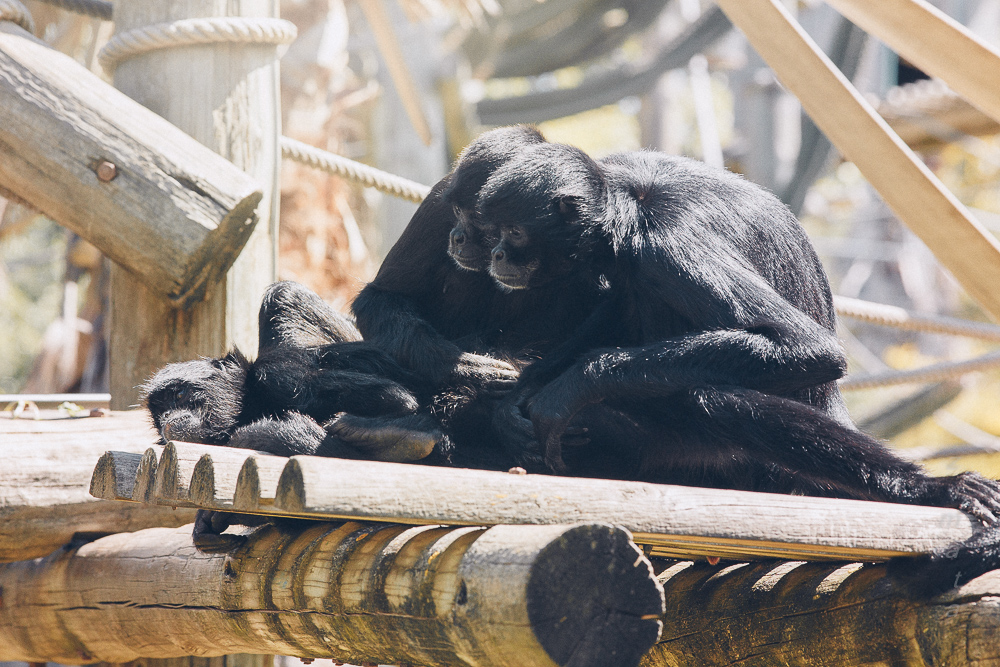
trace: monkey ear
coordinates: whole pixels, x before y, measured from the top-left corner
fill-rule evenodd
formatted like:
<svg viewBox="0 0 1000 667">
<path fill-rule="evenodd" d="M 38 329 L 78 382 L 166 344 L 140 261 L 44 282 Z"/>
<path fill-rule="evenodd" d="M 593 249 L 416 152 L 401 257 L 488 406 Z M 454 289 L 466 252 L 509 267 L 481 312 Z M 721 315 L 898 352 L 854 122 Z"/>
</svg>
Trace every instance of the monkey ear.
<svg viewBox="0 0 1000 667">
<path fill-rule="evenodd" d="M 580 201 L 578 197 L 572 196 L 561 196 L 556 199 L 555 203 L 555 207 L 562 219 L 567 222 L 577 221 L 581 218 L 580 207 Z"/>
</svg>

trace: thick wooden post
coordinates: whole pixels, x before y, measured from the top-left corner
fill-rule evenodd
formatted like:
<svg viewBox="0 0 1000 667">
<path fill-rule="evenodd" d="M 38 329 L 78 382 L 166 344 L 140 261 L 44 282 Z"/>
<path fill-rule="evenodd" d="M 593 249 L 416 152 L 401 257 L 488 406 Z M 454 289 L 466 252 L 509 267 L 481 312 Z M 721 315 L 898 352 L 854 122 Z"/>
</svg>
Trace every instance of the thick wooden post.
<svg viewBox="0 0 1000 667">
<path fill-rule="evenodd" d="M 258 225 L 227 276 L 210 290 L 206 300 L 184 311 L 173 308 L 120 268 L 113 268 L 111 308 L 111 404 L 115 410 L 137 404 L 139 397 L 137 386 L 163 364 L 204 355 L 216 356 L 235 344 L 252 354 L 256 348 L 256 315 L 263 291 L 276 275 L 278 144 L 280 125 L 277 54 L 274 44 L 216 43 L 158 49 L 119 62 L 114 74 L 115 86 L 256 177 L 264 185 L 264 197 L 257 209 Z M 147 26 L 184 19 L 229 16 L 272 18 L 278 16 L 278 0 L 174 0 L 170 2 L 117 1 L 113 10 L 117 34 Z"/>
</svg>

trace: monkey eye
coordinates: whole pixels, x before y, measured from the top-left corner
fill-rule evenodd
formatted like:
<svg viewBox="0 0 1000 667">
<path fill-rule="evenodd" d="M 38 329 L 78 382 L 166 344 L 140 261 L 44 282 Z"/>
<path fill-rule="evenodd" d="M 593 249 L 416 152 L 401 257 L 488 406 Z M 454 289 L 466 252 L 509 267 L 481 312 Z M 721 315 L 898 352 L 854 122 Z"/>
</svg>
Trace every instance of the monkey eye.
<svg viewBox="0 0 1000 667">
<path fill-rule="evenodd" d="M 175 398 L 177 401 L 181 401 L 185 399 L 185 398 L 189 393 L 189 388 L 183 388 L 175 391 Z"/>
</svg>

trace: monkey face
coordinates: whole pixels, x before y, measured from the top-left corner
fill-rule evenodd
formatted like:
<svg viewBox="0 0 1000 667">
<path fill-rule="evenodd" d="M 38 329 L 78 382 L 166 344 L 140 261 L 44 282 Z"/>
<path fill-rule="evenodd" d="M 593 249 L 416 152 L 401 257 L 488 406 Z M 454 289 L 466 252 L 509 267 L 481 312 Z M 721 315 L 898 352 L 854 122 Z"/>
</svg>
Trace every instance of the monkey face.
<svg viewBox="0 0 1000 667">
<path fill-rule="evenodd" d="M 476 223 L 473 214 L 455 206 L 456 226 L 450 231 L 448 253 L 459 268 L 472 271 L 485 271 L 489 268 L 491 257 L 492 240 L 488 237 L 489 228 Z"/>
<path fill-rule="evenodd" d="M 211 444 L 225 444 L 237 424 L 242 408 L 242 400 L 249 362 L 236 350 L 219 359 L 205 359 L 169 364 L 154 375 L 144 386 L 145 404 L 150 413 L 154 426 L 164 441 L 173 440 Z"/>
</svg>

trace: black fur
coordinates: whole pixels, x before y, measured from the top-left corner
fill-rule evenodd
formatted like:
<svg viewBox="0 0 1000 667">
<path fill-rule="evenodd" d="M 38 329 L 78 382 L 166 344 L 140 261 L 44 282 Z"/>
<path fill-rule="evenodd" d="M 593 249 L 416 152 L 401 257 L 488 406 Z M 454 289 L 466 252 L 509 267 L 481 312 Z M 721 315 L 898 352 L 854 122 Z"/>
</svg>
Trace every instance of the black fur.
<svg viewBox="0 0 1000 667">
<path fill-rule="evenodd" d="M 495 450 L 499 441 L 512 441 L 525 431 L 520 414 L 509 406 L 495 412 L 495 430 L 484 429 L 479 416 L 493 412 L 480 404 L 513 388 L 518 377 L 518 368 L 555 348 L 575 331 L 603 299 L 604 288 L 598 277 L 584 276 L 545 288 L 521 292 L 499 291 L 486 271 L 493 240 L 484 238 L 474 209 L 480 189 L 490 175 L 533 146 L 545 145 L 540 133 L 528 127 L 514 127 L 486 132 L 461 155 L 454 171 L 433 188 L 383 262 L 378 273 L 353 302 L 352 310 L 366 342 L 387 352 L 403 366 L 429 381 L 439 399 L 457 391 L 460 400 L 448 399 L 438 414 L 458 413 L 448 426 L 456 442 L 478 443 L 483 451 Z M 457 463 L 466 448 L 456 448 Z M 458 409 L 458 402 L 469 409 Z"/>
<path fill-rule="evenodd" d="M 556 471 L 713 487 L 809 494 L 960 508 L 988 525 L 996 524 L 1000 509 L 1000 485 L 973 473 L 943 478 L 932 478 L 853 426 L 835 383 L 847 366 L 835 334 L 831 294 L 823 269 L 797 220 L 773 195 L 737 176 L 687 159 L 647 152 L 614 155 L 598 163 L 572 147 L 549 144 L 534 147 L 495 172 L 480 193 L 479 224 L 496 228 L 490 273 L 502 286 L 529 291 L 561 281 L 604 275 L 610 286 L 609 298 L 558 352 L 525 372 L 520 392 L 548 464 Z M 996 566 L 996 546 L 969 545 L 951 560 L 937 555 L 924 564 L 926 585 L 950 584 L 957 569 L 959 582 Z M 563 452 L 563 436 L 571 425 L 588 424 L 589 444 Z M 604 421 L 613 419 L 617 427 L 601 429 Z"/>
<path fill-rule="evenodd" d="M 298 284 L 277 282 L 267 290 L 260 312 L 260 348 L 253 362 L 235 349 L 223 357 L 170 364 L 154 375 L 145 385 L 145 404 L 162 439 L 242 447 L 284 456 L 303 454 L 388 461 L 413 461 L 427 458 L 436 449 L 438 458 L 447 458 L 451 445 L 432 416 L 423 407 L 430 398 L 419 394 L 424 383 L 383 352 L 362 343 L 352 323 L 328 307 L 318 296 Z M 195 544 L 205 552 L 231 549 L 240 539 L 211 528 L 248 521 L 230 514 L 201 511 L 194 532 Z"/>
</svg>

